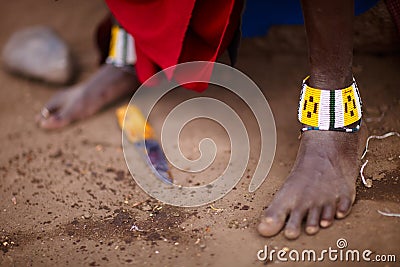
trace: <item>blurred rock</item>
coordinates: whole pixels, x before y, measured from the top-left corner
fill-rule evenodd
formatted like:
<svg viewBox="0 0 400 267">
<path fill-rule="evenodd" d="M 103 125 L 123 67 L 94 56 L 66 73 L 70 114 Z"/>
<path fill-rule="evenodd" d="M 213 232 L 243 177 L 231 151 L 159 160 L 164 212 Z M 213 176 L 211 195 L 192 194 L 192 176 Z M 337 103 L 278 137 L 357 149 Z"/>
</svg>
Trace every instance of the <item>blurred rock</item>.
<svg viewBox="0 0 400 267">
<path fill-rule="evenodd" d="M 15 32 L 6 43 L 2 52 L 2 57 L 3 65 L 10 71 L 27 77 L 36 79 L 51 83 L 60 84 L 66 84 L 71 80 L 74 71 L 69 48 L 61 38 L 51 28 L 44 26 L 31 27 Z"/>
</svg>

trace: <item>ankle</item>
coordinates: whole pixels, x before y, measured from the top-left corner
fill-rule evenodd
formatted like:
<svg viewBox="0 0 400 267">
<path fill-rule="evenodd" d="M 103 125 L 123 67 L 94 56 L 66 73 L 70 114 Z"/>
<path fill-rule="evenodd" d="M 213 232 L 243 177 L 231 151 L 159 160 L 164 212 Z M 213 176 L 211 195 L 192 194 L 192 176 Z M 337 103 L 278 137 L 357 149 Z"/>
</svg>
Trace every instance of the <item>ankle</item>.
<svg viewBox="0 0 400 267">
<path fill-rule="evenodd" d="M 352 82 L 353 78 L 352 72 L 350 71 L 343 72 L 341 71 L 329 71 L 325 72 L 317 71 L 311 71 L 310 77 L 308 81 L 309 86 L 323 90 L 334 90 L 348 87 Z"/>
</svg>

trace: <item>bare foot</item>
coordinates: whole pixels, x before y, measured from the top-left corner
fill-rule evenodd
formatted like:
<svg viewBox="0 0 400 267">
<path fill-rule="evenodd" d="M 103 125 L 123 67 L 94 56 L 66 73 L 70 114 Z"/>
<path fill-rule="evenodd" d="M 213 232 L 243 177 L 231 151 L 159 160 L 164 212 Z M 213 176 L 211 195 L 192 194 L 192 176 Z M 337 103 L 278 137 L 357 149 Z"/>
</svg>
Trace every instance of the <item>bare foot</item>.
<svg viewBox="0 0 400 267">
<path fill-rule="evenodd" d="M 358 175 L 361 152 L 363 150 L 367 132 L 366 127 L 362 127 L 358 133 L 349 133 L 326 131 L 308 131 L 303 134 L 294 166 L 285 183 L 276 195 L 271 204 L 266 210 L 257 229 L 261 235 L 269 237 L 278 234 L 284 227 L 284 236 L 289 239 L 296 239 L 301 233 L 301 225 L 305 219 L 305 232 L 311 235 L 317 233 L 321 227 L 325 228 L 331 225 L 335 218 L 340 219 L 348 215 L 355 198 L 355 181 Z M 285 226 L 287 216 L 289 218 Z"/>
<path fill-rule="evenodd" d="M 57 93 L 47 102 L 42 111 L 37 117 L 36 120 L 41 128 L 48 129 L 56 129 L 64 127 L 72 122 L 86 118 L 92 115 L 108 104 L 135 91 L 139 85 L 133 67 L 128 67 L 118 68 L 112 65 L 105 64 L 87 81 Z"/>
</svg>

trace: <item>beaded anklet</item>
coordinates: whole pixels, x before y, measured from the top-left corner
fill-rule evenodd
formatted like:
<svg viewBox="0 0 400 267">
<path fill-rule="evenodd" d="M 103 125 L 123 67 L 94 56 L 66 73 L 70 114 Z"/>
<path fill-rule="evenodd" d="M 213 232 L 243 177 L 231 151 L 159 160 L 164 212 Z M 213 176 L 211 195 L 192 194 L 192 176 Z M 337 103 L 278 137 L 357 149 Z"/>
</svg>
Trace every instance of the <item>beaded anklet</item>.
<svg viewBox="0 0 400 267">
<path fill-rule="evenodd" d="M 362 103 L 356 82 L 354 78 L 351 85 L 342 89 L 328 90 L 324 90 L 313 88 L 307 85 L 308 76 L 303 81 L 298 110 L 298 120 L 303 124 L 308 126 L 301 128 L 302 132 L 310 130 L 322 130 L 348 132 L 355 132 L 360 129 L 362 113 Z"/>
<path fill-rule="evenodd" d="M 111 32 L 111 36 L 109 54 L 106 60 L 106 64 L 111 64 L 117 67 L 133 66 L 136 62 L 137 59 L 136 54 L 134 42 L 134 38 L 123 28 L 117 24 L 112 26 Z"/>
</svg>

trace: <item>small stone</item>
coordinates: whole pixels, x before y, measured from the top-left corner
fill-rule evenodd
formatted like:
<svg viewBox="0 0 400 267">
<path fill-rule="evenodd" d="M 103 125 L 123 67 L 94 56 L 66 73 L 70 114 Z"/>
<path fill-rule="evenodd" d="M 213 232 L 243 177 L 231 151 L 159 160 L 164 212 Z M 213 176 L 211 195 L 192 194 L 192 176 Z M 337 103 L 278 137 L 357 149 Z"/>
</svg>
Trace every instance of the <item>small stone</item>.
<svg viewBox="0 0 400 267">
<path fill-rule="evenodd" d="M 382 173 L 374 174 L 373 175 L 372 180 L 381 180 L 385 177 L 385 173 L 383 171 Z M 368 178 L 367 181 L 368 183 Z M 372 181 L 371 182 L 372 184 Z"/>
<path fill-rule="evenodd" d="M 365 186 L 369 188 L 373 187 L 372 186 L 372 180 L 370 179 L 366 179 L 366 185 Z"/>
<path fill-rule="evenodd" d="M 234 229 L 238 229 L 239 227 L 239 222 L 237 220 L 233 220 L 228 223 L 228 228 Z"/>
<path fill-rule="evenodd" d="M 85 212 L 83 216 L 86 220 L 87 219 L 91 218 L 92 215 L 88 212 Z"/>
<path fill-rule="evenodd" d="M 51 83 L 60 84 L 66 84 L 71 80 L 74 71 L 69 48 L 63 40 L 59 37 L 57 33 L 50 28 L 45 26 L 34 26 L 15 32 L 9 39 L 4 46 L 2 53 L 3 64 L 10 71 L 28 77 L 33 78 Z"/>
<path fill-rule="evenodd" d="M 241 210 L 249 210 L 250 208 L 251 207 L 247 205 L 243 205 L 241 208 Z"/>
<path fill-rule="evenodd" d="M 142 208 L 143 211 L 152 211 L 153 210 L 151 206 L 149 205 L 143 205 Z"/>
</svg>

